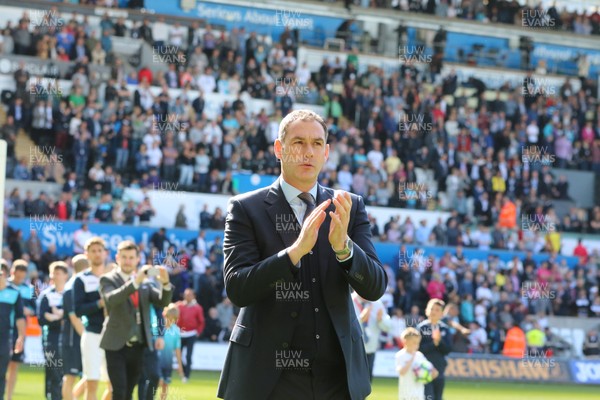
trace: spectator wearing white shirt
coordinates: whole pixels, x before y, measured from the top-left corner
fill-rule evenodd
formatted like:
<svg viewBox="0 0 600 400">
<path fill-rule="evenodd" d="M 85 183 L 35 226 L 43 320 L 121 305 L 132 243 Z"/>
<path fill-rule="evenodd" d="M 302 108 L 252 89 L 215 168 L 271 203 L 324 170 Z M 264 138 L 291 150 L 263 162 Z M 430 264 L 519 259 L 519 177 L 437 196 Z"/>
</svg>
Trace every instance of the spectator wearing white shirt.
<svg viewBox="0 0 600 400">
<path fill-rule="evenodd" d="M 311 78 L 311 72 L 309 68 L 308 67 L 306 62 L 303 62 L 301 67 L 296 70 L 297 85 L 302 86 L 306 86 L 310 80 Z"/>
<path fill-rule="evenodd" d="M 178 48 L 182 46 L 184 42 L 184 39 L 187 35 L 186 28 L 182 27 L 179 22 L 175 22 L 175 24 L 170 28 L 168 36 L 169 38 L 169 44 Z"/>
<path fill-rule="evenodd" d="M 205 94 L 212 93 L 214 92 L 217 86 L 216 80 L 212 73 L 212 67 L 207 66 L 202 74 L 199 75 L 197 79 L 197 85 L 201 91 Z"/>
<path fill-rule="evenodd" d="M 73 250 L 75 254 L 84 254 L 84 248 L 86 241 L 95 235 L 89 230 L 87 223 L 84 223 L 79 230 L 75 231 L 73 235 L 73 242 L 74 246 Z"/>
<path fill-rule="evenodd" d="M 163 155 L 158 142 L 154 142 L 153 147 L 148 150 L 148 164 L 151 168 L 155 168 L 159 169 Z"/>
<path fill-rule="evenodd" d="M 351 296 L 353 301 L 356 314 L 358 319 L 361 324 L 363 331 L 363 338 L 370 371 L 370 378 L 372 381 L 375 355 L 379 347 L 382 332 L 389 332 L 391 325 L 391 320 L 385 309 L 383 303 L 379 300 L 372 302 L 361 297 L 354 291 Z"/>
<path fill-rule="evenodd" d="M 221 128 L 214 119 L 203 129 L 204 137 L 204 143 L 214 143 L 215 138 L 218 145 L 222 144 L 223 132 Z"/>
<path fill-rule="evenodd" d="M 98 188 L 98 184 L 102 184 L 105 180 L 105 171 L 103 170 L 100 162 L 96 162 L 93 166 L 89 171 L 88 173 L 88 177 L 91 182 L 94 186 L 96 188 Z"/>
<path fill-rule="evenodd" d="M 283 57 L 282 62 L 284 69 L 285 72 L 293 72 L 296 70 L 297 64 L 297 60 L 294 56 L 293 50 L 288 50 L 286 56 Z"/>
<path fill-rule="evenodd" d="M 373 143 L 373 149 L 368 152 L 367 154 L 367 158 L 374 167 L 378 169 L 381 168 L 384 159 L 384 155 L 381 151 L 381 142 L 378 140 L 374 140 Z"/>
<path fill-rule="evenodd" d="M 164 21 L 164 17 L 159 17 L 157 22 L 156 20 L 152 26 L 152 36 L 155 42 L 154 45 L 157 46 L 163 46 L 167 41 L 169 37 L 169 29 L 168 25 Z"/>
<path fill-rule="evenodd" d="M 350 171 L 350 165 L 346 164 L 344 164 L 338 174 L 337 179 L 338 177 L 338 182 L 340 189 L 350 192 L 353 179 L 352 173 Z"/>
<path fill-rule="evenodd" d="M 429 236 L 431 232 L 431 229 L 427 227 L 427 221 L 425 220 L 421 220 L 419 226 L 416 230 L 415 236 L 416 242 L 419 245 L 426 245 L 429 239 Z"/>
<path fill-rule="evenodd" d="M 389 337 L 397 347 L 402 347 L 401 340 L 401 336 L 402 332 L 406 329 L 406 320 L 403 312 L 401 308 L 394 308 L 394 313 L 391 318 L 390 323 L 390 333 Z"/>
<path fill-rule="evenodd" d="M 205 273 L 207 268 L 210 264 L 209 259 L 205 257 L 205 250 L 199 248 L 196 252 L 191 261 L 192 265 L 192 270 L 195 275 L 201 275 Z"/>
<path fill-rule="evenodd" d="M 490 247 L 492 243 L 492 236 L 488 228 L 484 226 L 482 226 L 479 231 L 479 234 L 477 238 L 478 248 L 481 250 L 490 250 Z"/>
<path fill-rule="evenodd" d="M 151 91 L 148 82 L 144 81 L 145 82 L 141 82 L 140 86 L 137 90 L 139 95 L 139 100 L 141 108 L 145 111 L 150 110 L 154 102 L 154 96 Z"/>
<path fill-rule="evenodd" d="M 156 129 L 153 129 L 152 131 L 145 134 L 142 140 L 148 149 L 152 149 L 153 148 L 155 143 L 161 144 L 161 138 Z"/>
<path fill-rule="evenodd" d="M 268 58 L 268 64 L 270 68 L 272 68 L 277 65 L 282 65 L 283 63 L 283 59 L 285 56 L 282 46 L 280 43 L 278 43 L 270 50 Z"/>
<path fill-rule="evenodd" d="M 479 322 L 475 321 L 470 324 L 471 332 L 468 337 L 469 341 L 469 348 L 472 353 L 484 353 L 486 348 L 488 338 L 485 329 L 481 326 Z"/>
<path fill-rule="evenodd" d="M 195 293 L 199 293 L 201 276 L 205 274 L 207 267 L 211 264 L 208 258 L 205 257 L 205 253 L 202 249 L 198 249 L 195 254 L 192 258 L 191 262 L 192 266 L 193 280 L 193 287 Z"/>
<path fill-rule="evenodd" d="M 478 300 L 474 308 L 474 313 L 475 321 L 480 325 L 483 327 L 486 327 L 487 319 L 487 311 L 486 304 L 490 304 L 483 300 Z M 491 292 L 490 290 L 490 294 L 491 296 Z"/>
<path fill-rule="evenodd" d="M 210 159 L 206 153 L 206 148 L 203 146 L 198 149 L 198 152 L 195 157 L 195 173 L 198 174 L 198 185 L 201 191 L 205 189 L 204 187 L 208 179 L 209 170 L 210 164 Z"/>
<path fill-rule="evenodd" d="M 537 144 L 540 131 L 536 119 L 532 119 L 532 120 L 527 127 L 526 130 L 527 139 L 528 143 L 533 144 Z"/>
</svg>

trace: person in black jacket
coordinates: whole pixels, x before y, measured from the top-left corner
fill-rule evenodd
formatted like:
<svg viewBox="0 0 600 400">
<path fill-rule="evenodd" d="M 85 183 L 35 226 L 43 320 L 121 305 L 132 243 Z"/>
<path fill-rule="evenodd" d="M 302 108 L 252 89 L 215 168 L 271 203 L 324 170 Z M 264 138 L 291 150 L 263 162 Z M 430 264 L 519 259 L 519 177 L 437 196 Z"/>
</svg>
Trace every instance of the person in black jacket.
<svg viewBox="0 0 600 400">
<path fill-rule="evenodd" d="M 438 371 L 440 375 L 431 382 L 425 385 L 425 395 L 428 400 L 442 400 L 445 381 L 444 373 L 447 363 L 445 356 L 450 353 L 452 346 L 451 336 L 448 325 L 441 321 L 445 305 L 444 301 L 432 297 L 427 304 L 425 313 L 428 318 L 420 323 L 417 327 L 421 331 L 422 338 L 419 349 Z"/>
<path fill-rule="evenodd" d="M 66 282 L 69 276 L 68 267 L 66 263 L 62 261 L 58 261 L 50 264 L 50 276 L 53 282 L 51 286 L 41 294 L 38 307 L 39 324 L 43 327 L 43 346 L 45 358 L 45 398 L 53 400 L 62 400 L 63 359 L 60 345 L 62 322 L 64 316 L 63 305 L 63 296 Z"/>
</svg>

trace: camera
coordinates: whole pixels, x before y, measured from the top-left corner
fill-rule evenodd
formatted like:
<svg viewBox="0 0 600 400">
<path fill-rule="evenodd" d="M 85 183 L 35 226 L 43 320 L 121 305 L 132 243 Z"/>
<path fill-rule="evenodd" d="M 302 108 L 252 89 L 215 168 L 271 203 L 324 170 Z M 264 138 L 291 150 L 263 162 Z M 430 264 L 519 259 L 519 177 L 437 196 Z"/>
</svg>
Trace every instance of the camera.
<svg viewBox="0 0 600 400">
<path fill-rule="evenodd" d="M 159 269 L 157 267 L 153 266 L 147 270 L 146 271 L 147 276 L 158 276 L 159 274 Z"/>
</svg>

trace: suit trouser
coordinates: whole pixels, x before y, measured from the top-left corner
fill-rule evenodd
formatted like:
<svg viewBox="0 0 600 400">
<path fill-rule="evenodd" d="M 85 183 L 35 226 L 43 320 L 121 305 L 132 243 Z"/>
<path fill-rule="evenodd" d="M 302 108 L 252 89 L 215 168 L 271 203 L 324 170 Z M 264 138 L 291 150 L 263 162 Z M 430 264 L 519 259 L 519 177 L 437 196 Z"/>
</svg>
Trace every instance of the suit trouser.
<svg viewBox="0 0 600 400">
<path fill-rule="evenodd" d="M 376 353 L 367 353 L 367 358 L 370 375 L 370 380 L 372 383 L 373 375 L 373 370 L 374 366 L 375 356 Z"/>
<path fill-rule="evenodd" d="M 63 359 L 61 349 L 57 338 L 49 339 L 45 344 L 44 348 L 45 360 L 45 389 L 46 399 L 57 400 L 62 400 Z"/>
<path fill-rule="evenodd" d="M 319 374 L 313 374 L 309 371 L 283 371 L 275 387 L 268 398 L 268 400 L 348 400 L 351 398 L 348 391 L 346 373 L 345 368 L 340 373 L 335 376 Z"/>
<path fill-rule="evenodd" d="M 143 357 L 143 353 L 145 345 L 137 343 L 130 347 L 126 345 L 119 350 L 115 351 L 109 350 L 105 350 L 108 373 L 113 390 L 112 396 L 112 400 L 132 400 L 133 391 L 138 382 L 141 373 Z"/>
<path fill-rule="evenodd" d="M 442 400 L 442 398 L 445 382 L 445 376 L 441 373 L 438 377 L 431 382 L 425 385 L 425 400 Z"/>
<path fill-rule="evenodd" d="M 6 383 L 6 374 L 8 366 L 10 359 L 10 341 L 7 337 L 0 341 L 0 400 L 4 400 L 4 396 Z"/>
<path fill-rule="evenodd" d="M 154 400 L 157 391 L 159 380 L 158 359 L 158 355 L 156 351 L 152 351 L 145 346 L 143 353 L 143 364 L 139 382 L 138 385 L 138 400 Z"/>
<path fill-rule="evenodd" d="M 197 339 L 197 335 L 194 335 L 190 337 L 182 337 L 181 340 L 182 348 L 186 348 L 186 353 L 185 362 L 183 366 L 184 372 L 185 377 L 189 379 L 191 372 L 191 367 L 192 357 L 194 345 Z"/>
</svg>

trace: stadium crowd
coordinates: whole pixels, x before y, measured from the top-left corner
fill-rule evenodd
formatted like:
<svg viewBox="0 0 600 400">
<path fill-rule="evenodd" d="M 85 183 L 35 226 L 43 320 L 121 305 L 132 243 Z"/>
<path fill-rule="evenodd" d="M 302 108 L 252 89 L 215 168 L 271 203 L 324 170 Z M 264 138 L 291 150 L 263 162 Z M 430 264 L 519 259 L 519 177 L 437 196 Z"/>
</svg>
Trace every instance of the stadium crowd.
<svg viewBox="0 0 600 400">
<path fill-rule="evenodd" d="M 431 92 L 425 83 L 429 73 L 408 62 L 388 77 L 381 68 L 371 66 L 363 73 L 357 73 L 359 55 L 354 50 L 343 63 L 339 58 L 325 60 L 317 72 L 296 64 L 297 38 L 287 30 L 271 48 L 262 38 L 241 28 L 227 35 L 207 28 L 201 35 L 198 26 L 186 28 L 147 20 L 129 32 L 121 20 L 113 21 L 105 14 L 98 28 L 75 16 L 67 22 L 56 16 L 55 24 L 33 25 L 38 32 L 43 27 L 60 26 L 60 31 L 31 34 L 26 14 L 13 34 L 24 30 L 32 39 L 13 47 L 16 54 L 34 54 L 40 43 L 56 38 L 51 47 L 43 47 L 50 59 L 64 51 L 75 64 L 70 94 L 29 89 L 45 82 L 22 69 L 15 72 L 17 90 L 1 135 L 13 143 L 19 128 L 26 127 L 38 148 L 39 156 L 14 160 L 14 147 L 9 149 L 9 176 L 19 179 L 61 182 L 68 178 L 69 191 L 85 189 L 119 199 L 124 187 L 163 188 L 162 182 L 177 183 L 177 188 L 210 193 L 234 194 L 233 173 L 258 173 L 278 175 L 279 169 L 272 147 L 279 121 L 297 101 L 322 105 L 330 128 L 331 157 L 320 178 L 323 183 L 361 194 L 370 205 L 427 209 L 458 209 L 462 219 L 469 213 L 485 224 L 495 221 L 507 196 L 524 214 L 542 204 L 546 216 L 552 199 L 568 199 L 567 179 L 553 175 L 550 166 L 600 171 L 600 108 L 589 86 L 575 93 L 569 80 L 554 94 L 530 74 L 519 88 L 504 87 L 495 100 L 484 101 L 485 83 L 475 80 L 470 83 L 476 90 L 476 106 L 457 92 L 459 84 L 455 74 L 437 78 Z M 161 49 L 170 48 L 176 60 L 165 74 L 154 74 L 146 65 L 131 75 L 117 56 L 104 92 L 98 93 L 100 81 L 88 75 L 89 52 L 100 43 L 108 57 L 113 57 L 107 33 L 100 42 L 93 36 L 99 30 L 116 35 L 130 35 L 144 39 Z M 571 216 L 560 218 L 566 230 L 597 231 L 597 211 L 574 209 Z M 232 94 L 238 99 L 222 104 L 220 115 L 209 121 L 204 112 L 206 93 Z M 253 98 L 273 100 L 275 113 L 248 113 L 245 106 Z M 157 97 L 149 91 L 150 83 L 163 89 Z M 172 88 L 183 89 L 179 97 L 172 96 Z M 446 103 L 445 95 L 453 96 L 452 104 Z M 65 172 L 63 164 L 76 166 Z M 192 90 L 199 90 L 199 97 L 191 96 Z M 56 154 L 43 154 L 47 148 Z"/>
<path fill-rule="evenodd" d="M 537 5 L 523 4 L 517 0 L 496 0 L 490 1 L 452 0 L 344 0 L 344 7 L 351 9 L 354 5 L 363 8 L 392 8 L 396 10 L 429 14 L 444 18 L 455 18 L 487 23 L 499 23 L 543 29 L 563 30 L 583 35 L 600 35 L 600 9 L 596 7 L 585 12 L 568 11 L 566 6 L 560 9 L 555 3 L 545 9 L 540 1 Z M 74 0 L 75 3 L 97 5 L 110 8 L 119 6 L 119 2 L 111 0 Z M 129 0 L 128 7 L 133 8 L 143 7 L 143 3 Z M 336 2 L 336 0 L 321 0 L 325 2 Z"/>
<path fill-rule="evenodd" d="M 346 8 L 355 5 L 365 8 L 369 7 L 382 8 L 393 8 L 397 10 L 435 15 L 439 17 L 463 19 L 485 23 L 500 23 L 531 28 L 559 30 L 567 31 L 582 35 L 600 35 L 600 15 L 598 6 L 585 12 L 569 11 L 564 7 L 559 10 L 555 2 L 548 8 L 544 8 L 541 2 L 536 5 L 524 4 L 516 0 L 475 1 L 467 0 L 393 0 L 389 1 L 385 0 L 345 0 Z"/>
<path fill-rule="evenodd" d="M 279 42 L 270 44 L 242 27 L 227 34 L 193 26 L 189 28 L 146 20 L 129 31 L 124 22 L 104 16 L 99 27 L 88 24 L 85 16 L 62 21 L 56 11 L 54 23 L 33 25 L 26 15 L 14 26 L 4 28 L 2 52 L 75 62 L 69 93 L 58 96 L 57 90 L 35 90 L 33 97 L 31 87 L 48 83 L 22 69 L 15 71 L 16 91 L 0 133 L 9 143 L 8 175 L 14 179 L 57 182 L 64 186 L 59 198 L 42 193 L 36 198 L 15 188 L 5 200 L 7 217 L 57 216 L 57 220 L 82 220 L 82 228 L 76 232 L 74 254 L 82 253 L 85 240 L 92 236 L 85 222 L 94 221 L 128 224 L 148 222 L 156 212 L 148 198 L 138 204 L 123 197 L 124 188 L 163 189 L 162 182 L 177 183 L 178 190 L 235 195 L 232 173 L 280 174 L 272 145 L 281 119 L 298 102 L 322 106 L 329 126 L 330 157 L 320 179 L 322 184 L 363 195 L 367 204 L 410 209 L 452 210 L 452 217 L 431 227 L 420 221 L 392 219 L 381 229 L 372 217 L 372 234 L 381 240 L 422 246 L 445 245 L 457 248 L 439 258 L 417 251 L 410 254 L 401 246 L 398 259 L 386 267 L 390 283 L 384 301 L 396 325 L 388 339 L 391 344 L 406 326 L 416 326 L 429 299 L 440 298 L 451 304 L 448 316 L 471 330 L 456 335 L 455 351 L 501 352 L 504 335 L 514 324 L 528 331 L 547 327 L 546 315 L 600 316 L 598 254 L 589 254 L 582 244 L 575 249 L 580 262 L 573 270 L 554 259 L 560 251 L 560 232 L 600 233 L 600 206 L 589 210 L 574 208 L 561 219 L 552 209 L 552 199 L 569 199 L 567 179 L 552 173 L 551 166 L 600 172 L 600 107 L 588 86 L 576 93 L 568 81 L 553 95 L 530 75 L 519 88 L 508 87 L 492 101 L 484 100 L 485 84 L 474 81 L 476 105 L 456 94 L 459 85 L 456 73 L 442 77 L 407 63 L 389 76 L 373 65 L 360 74 L 356 50 L 343 61 L 338 57 L 326 58 L 317 72 L 296 60 L 297 39 L 286 29 Z M 224 210 L 202 209 L 198 238 L 178 249 L 161 229 L 153 235 L 148 245 L 139 242 L 143 264 L 150 261 L 168 266 L 175 290 L 173 300 L 181 301 L 191 287 L 207 321 L 203 340 L 226 341 L 236 310 L 224 296 L 222 273 L 223 253 L 219 238 L 206 244 L 205 229 L 224 229 Z M 48 283 L 49 264 L 63 258 L 70 266 L 72 254 L 58 254 L 52 245 L 45 252 L 34 229 L 24 241 L 23 233 L 4 226 L 3 257 L 9 261 L 25 259 L 30 279 L 40 292 Z M 157 74 L 145 65 L 134 73 L 112 52 L 110 35 L 138 37 L 177 56 L 166 73 Z M 461 252 L 467 248 L 528 250 L 528 257 L 504 263 L 494 256 L 472 263 Z M 206 118 L 204 95 L 212 92 L 236 96 L 236 101 L 222 103 L 217 119 Z M 15 145 L 21 128 L 35 142 L 35 157 L 17 159 Z M 111 64 L 111 77 L 104 89 L 90 71 L 93 64 Z M 253 99 L 273 100 L 274 112 L 247 113 L 246 106 Z M 551 259 L 538 265 L 530 254 L 547 251 Z M 522 219 L 554 228 L 525 226 Z M 187 228 L 184 214 L 173 225 Z M 162 88 L 158 97 L 150 93 L 150 85 Z M 445 95 L 453 96 L 453 105 L 446 103 Z M 429 91 L 427 81 L 439 82 Z M 170 89 L 183 89 L 177 98 Z"/>
</svg>

